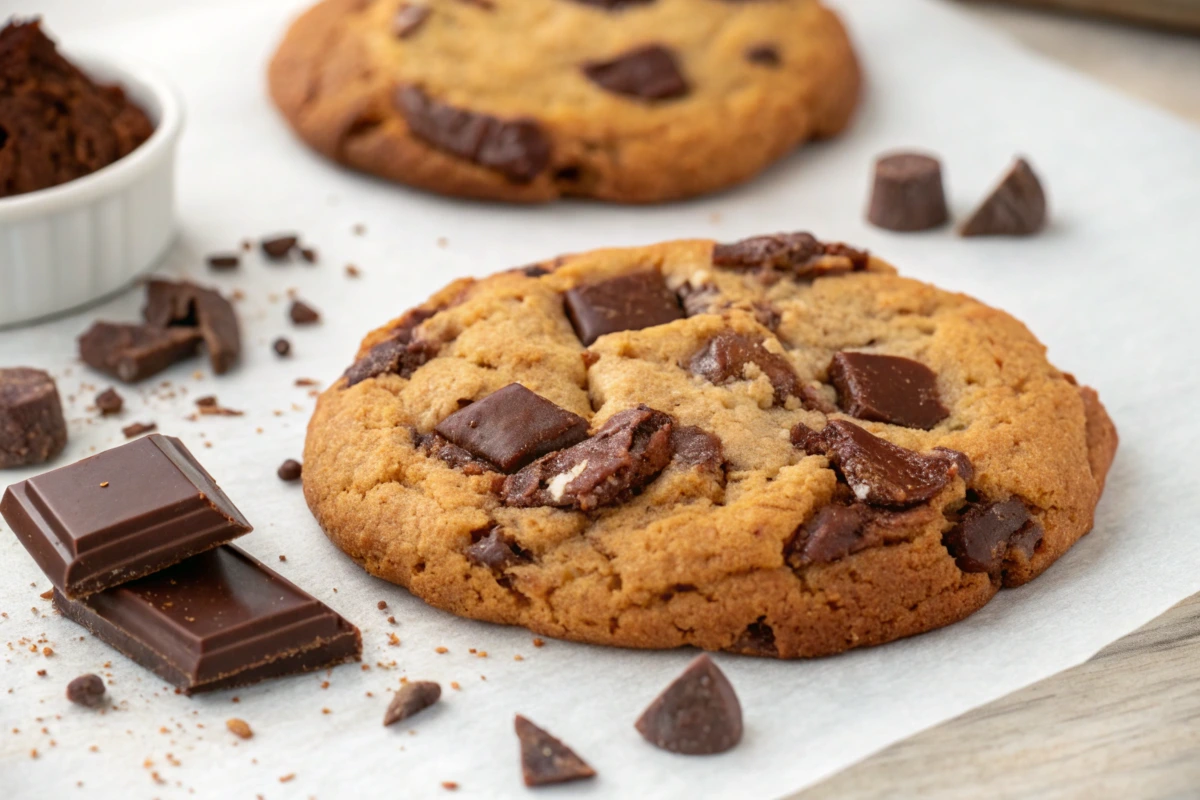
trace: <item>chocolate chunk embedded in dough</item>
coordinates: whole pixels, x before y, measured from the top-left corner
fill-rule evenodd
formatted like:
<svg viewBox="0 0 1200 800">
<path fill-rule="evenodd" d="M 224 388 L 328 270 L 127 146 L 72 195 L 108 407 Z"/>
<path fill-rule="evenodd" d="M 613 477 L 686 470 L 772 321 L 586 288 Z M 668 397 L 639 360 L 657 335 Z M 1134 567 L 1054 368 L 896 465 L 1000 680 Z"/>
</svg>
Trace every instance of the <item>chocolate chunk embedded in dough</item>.
<svg viewBox="0 0 1200 800">
<path fill-rule="evenodd" d="M 660 100 L 680 97 L 687 94 L 690 88 L 674 52 L 670 48 L 654 44 L 636 48 L 609 60 L 589 62 L 583 66 L 583 72 L 589 80 L 606 90 L 621 95 L 648 100 Z"/>
<path fill-rule="evenodd" d="M 976 504 L 968 508 L 958 524 L 944 535 L 943 542 L 963 572 L 986 572 L 993 575 L 1000 572 L 1007 557 L 1019 555 L 1025 559 L 1031 557 L 1043 534 L 1043 528 L 1030 514 L 1023 502 L 1016 498 L 987 504 Z"/>
<path fill-rule="evenodd" d="M 733 686 L 706 653 L 696 658 L 680 676 L 649 705 L 634 725 L 645 739 L 655 746 L 673 752 L 688 755 L 708 755 L 724 752 L 737 745 L 744 733 L 741 708 Z"/>
<path fill-rule="evenodd" d="M 705 347 L 694 355 L 689 363 L 690 371 L 718 385 L 751 378 L 745 367 L 752 365 L 768 378 L 773 389 L 775 405 L 784 405 L 789 397 L 802 398 L 802 387 L 789 361 L 784 355 L 768 351 L 761 341 L 730 331 L 722 331 L 709 340 Z"/>
<path fill-rule="evenodd" d="M 589 346 L 601 336 L 614 332 L 642 329 L 672 322 L 684 317 L 677 295 L 668 288 L 662 275 L 654 269 L 613 278 L 599 283 L 575 287 L 564 294 L 564 307 L 579 339 L 585 346 Z"/>
<path fill-rule="evenodd" d="M 936 374 L 920 362 L 902 357 L 853 352 L 841 352 L 834 355 L 829 368 L 829 378 L 838 391 L 839 401 L 844 411 L 857 418 L 929 430 L 950 414 L 939 400 Z"/>
</svg>

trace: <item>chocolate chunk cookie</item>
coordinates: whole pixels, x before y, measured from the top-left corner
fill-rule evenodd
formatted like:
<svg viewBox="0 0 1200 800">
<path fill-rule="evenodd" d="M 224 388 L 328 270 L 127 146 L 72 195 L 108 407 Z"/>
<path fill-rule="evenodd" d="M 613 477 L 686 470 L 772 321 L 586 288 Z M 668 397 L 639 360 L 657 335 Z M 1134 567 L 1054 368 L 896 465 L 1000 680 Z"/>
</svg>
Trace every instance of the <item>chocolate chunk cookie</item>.
<svg viewBox="0 0 1200 800">
<path fill-rule="evenodd" d="M 961 620 L 1006 586 L 1019 586 L 1041 573 L 1088 531 L 1118 439 L 1096 394 L 1047 362 L 1043 347 L 1020 322 L 973 299 L 900 277 L 891 266 L 854 248 L 794 232 L 734 242 L 686 241 L 569 256 L 453 285 L 366 337 L 345 375 L 321 396 L 309 428 L 302 475 L 307 502 L 331 540 L 367 568 L 440 608 L 473 618 L 525 626 L 540 634 L 620 646 L 666 648 L 686 645 L 782 658 L 824 655 L 907 636 Z"/>
<path fill-rule="evenodd" d="M 536 203 L 564 196 L 585 196 L 620 202 L 658 202 L 698 195 L 745 181 L 809 139 L 832 136 L 847 126 L 859 96 L 860 73 L 849 39 L 839 19 L 818 1 L 720 2 L 713 0 L 527 0 L 483 3 L 458 0 L 323 0 L 294 22 L 271 62 L 268 79 L 273 101 L 302 140 L 331 160 L 393 180 L 447 195 Z"/>
</svg>

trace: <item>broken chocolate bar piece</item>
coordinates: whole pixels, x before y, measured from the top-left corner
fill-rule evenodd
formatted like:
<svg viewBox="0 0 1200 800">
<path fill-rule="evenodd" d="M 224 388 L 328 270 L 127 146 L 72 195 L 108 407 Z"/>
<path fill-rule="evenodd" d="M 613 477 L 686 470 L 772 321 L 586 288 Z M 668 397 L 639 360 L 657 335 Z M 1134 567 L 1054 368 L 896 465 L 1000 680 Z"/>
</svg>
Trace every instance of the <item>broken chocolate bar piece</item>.
<svg viewBox="0 0 1200 800">
<path fill-rule="evenodd" d="M 684 755 L 708 755 L 724 752 L 737 745 L 743 735 L 743 723 L 740 704 L 732 685 L 708 655 L 700 656 L 645 709 L 635 726 L 645 739 L 656 747 Z"/>
<path fill-rule="evenodd" d="M 328 607 L 237 548 L 228 545 L 200 554 L 159 572 L 79 600 L 69 600 L 56 590 L 53 603 L 64 615 L 187 694 L 247 685 L 266 679 L 326 668 L 361 656 L 361 638 L 358 629 Z"/>
<path fill-rule="evenodd" d="M 82 597 L 156 571 L 250 532 L 251 526 L 178 439 L 157 433 L 10 486 L 0 501 L 0 513 L 58 591 L 71 598 Z"/>
<path fill-rule="evenodd" d="M 143 314 L 149 324 L 160 328 L 177 327 L 196 330 L 203 338 L 214 373 L 222 374 L 228 371 L 239 358 L 241 346 L 240 331 L 236 312 L 230 302 L 216 291 L 185 281 L 175 282 L 155 279 L 147 282 L 147 301 Z"/>
<path fill-rule="evenodd" d="M 150 325 L 101 322 L 96 323 L 78 339 L 80 358 L 88 365 L 127 383 L 133 383 L 154 375 L 182 360 L 189 358 L 195 354 L 201 341 L 201 334 L 193 328 L 162 328 Z"/>
<path fill-rule="evenodd" d="M 45 463 L 61 452 L 67 441 L 67 429 L 59 396 L 54 379 L 46 372 L 30 368 L 0 368 L 0 469 Z"/>
<path fill-rule="evenodd" d="M 595 770 L 560 740 L 522 716 L 516 714 L 514 726 L 520 744 L 522 772 L 525 785 L 531 787 L 568 782 L 596 776 Z"/>
</svg>

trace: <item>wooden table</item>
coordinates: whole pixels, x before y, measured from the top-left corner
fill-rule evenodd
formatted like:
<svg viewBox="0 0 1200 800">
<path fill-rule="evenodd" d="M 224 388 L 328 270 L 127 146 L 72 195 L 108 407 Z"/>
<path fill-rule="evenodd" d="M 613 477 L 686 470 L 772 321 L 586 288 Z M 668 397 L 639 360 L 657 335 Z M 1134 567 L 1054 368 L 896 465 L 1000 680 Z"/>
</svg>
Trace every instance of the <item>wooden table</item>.
<svg viewBox="0 0 1200 800">
<path fill-rule="evenodd" d="M 898 743 L 796 796 L 791 800 L 861 800 L 905 797 L 936 798 L 1200 798 L 1200 595 L 1195 595 L 1135 632 L 1115 642 L 1087 662 Z M 1200 123 L 1200 38 L 993 5 L 971 4 L 970 11 L 1011 32 L 1031 48 L 1072 65 L 1127 92 Z"/>
</svg>

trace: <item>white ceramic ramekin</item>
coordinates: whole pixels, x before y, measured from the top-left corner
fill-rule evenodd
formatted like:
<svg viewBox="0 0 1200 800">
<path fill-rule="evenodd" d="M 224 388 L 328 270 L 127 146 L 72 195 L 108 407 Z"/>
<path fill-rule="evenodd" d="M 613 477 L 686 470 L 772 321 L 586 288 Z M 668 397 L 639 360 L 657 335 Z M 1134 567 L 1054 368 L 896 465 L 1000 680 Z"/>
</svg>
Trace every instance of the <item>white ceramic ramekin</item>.
<svg viewBox="0 0 1200 800">
<path fill-rule="evenodd" d="M 153 135 L 129 155 L 87 176 L 47 189 L 0 199 L 0 327 L 30 322 L 88 304 L 122 289 L 160 260 L 176 233 L 175 158 L 183 121 L 183 108 L 176 92 L 168 83 L 145 68 L 123 68 L 95 58 L 69 57 L 98 82 L 120 84 L 156 126 Z"/>
</svg>

